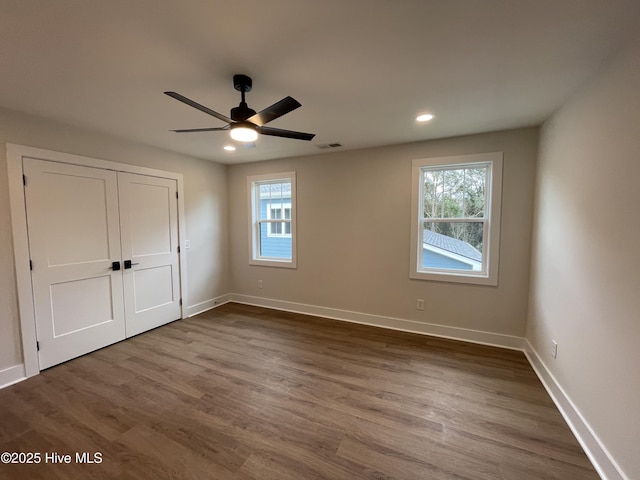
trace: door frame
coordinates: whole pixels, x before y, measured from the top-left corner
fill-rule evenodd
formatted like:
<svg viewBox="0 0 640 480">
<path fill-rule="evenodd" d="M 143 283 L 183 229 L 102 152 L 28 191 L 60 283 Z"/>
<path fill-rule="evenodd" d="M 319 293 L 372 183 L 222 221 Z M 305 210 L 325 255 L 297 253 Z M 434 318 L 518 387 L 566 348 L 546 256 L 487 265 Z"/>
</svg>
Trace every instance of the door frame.
<svg viewBox="0 0 640 480">
<path fill-rule="evenodd" d="M 179 274 L 182 304 L 181 309 L 181 318 L 187 318 L 188 293 L 187 284 L 186 250 L 183 244 L 186 237 L 184 202 L 183 175 L 177 173 L 60 152 L 14 144 L 6 143 L 6 150 L 13 244 L 22 348 L 25 373 L 26 378 L 36 375 L 40 372 L 37 347 L 36 326 L 31 279 L 26 207 L 23 180 L 23 161 L 24 157 L 109 170 L 173 179 L 177 182 L 178 200 L 178 225 L 179 259 L 180 265 Z"/>
</svg>

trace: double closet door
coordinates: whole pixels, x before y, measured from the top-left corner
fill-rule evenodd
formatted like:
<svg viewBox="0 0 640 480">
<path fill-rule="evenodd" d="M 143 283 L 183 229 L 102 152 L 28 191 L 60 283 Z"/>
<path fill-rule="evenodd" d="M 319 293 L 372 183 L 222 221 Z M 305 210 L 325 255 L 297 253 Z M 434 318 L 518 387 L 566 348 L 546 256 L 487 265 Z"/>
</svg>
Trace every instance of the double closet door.
<svg viewBox="0 0 640 480">
<path fill-rule="evenodd" d="M 164 324 L 181 318 L 178 240 L 177 192 L 176 180 L 34 159 L 24 158 L 25 191 L 32 283 L 40 368 L 44 369 Z"/>
</svg>

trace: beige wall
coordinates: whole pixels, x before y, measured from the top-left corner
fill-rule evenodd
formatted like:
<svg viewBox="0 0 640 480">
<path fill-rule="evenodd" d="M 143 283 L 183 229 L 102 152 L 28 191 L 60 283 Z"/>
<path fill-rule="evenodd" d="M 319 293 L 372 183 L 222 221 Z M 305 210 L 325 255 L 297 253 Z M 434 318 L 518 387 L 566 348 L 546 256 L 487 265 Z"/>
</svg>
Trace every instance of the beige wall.
<svg viewBox="0 0 640 480">
<path fill-rule="evenodd" d="M 229 292 L 227 213 L 226 167 L 210 162 L 199 160 L 136 144 L 30 116 L 0 109 L 0 370 L 22 363 L 22 357 L 18 315 L 10 216 L 5 143 L 13 143 L 118 162 L 154 168 L 183 174 L 187 238 L 191 240 L 191 248 L 188 252 L 187 272 L 189 293 L 188 304 L 193 305 Z"/>
<path fill-rule="evenodd" d="M 624 52 L 545 124 L 541 132 L 530 303 L 527 337 L 535 350 L 629 479 L 640 478 L 640 347 L 640 222 L 638 218 L 640 205 L 640 42 Z M 551 339 L 558 341 L 558 354 L 555 360 L 550 354 Z"/>
<path fill-rule="evenodd" d="M 538 130 L 532 128 L 365 150 L 238 165 L 229 167 L 232 292 L 325 307 L 517 336 L 524 336 L 527 305 L 532 212 Z M 411 160 L 419 158 L 487 152 L 504 151 L 503 209 L 499 287 L 486 287 L 409 279 Z M 251 174 L 290 171 L 297 172 L 298 266 L 296 270 L 249 265 L 246 177 Z M 417 298 L 424 298 L 426 306 L 424 313 L 415 309 Z M 263 280 L 263 289 L 257 289 L 258 280 Z"/>
</svg>

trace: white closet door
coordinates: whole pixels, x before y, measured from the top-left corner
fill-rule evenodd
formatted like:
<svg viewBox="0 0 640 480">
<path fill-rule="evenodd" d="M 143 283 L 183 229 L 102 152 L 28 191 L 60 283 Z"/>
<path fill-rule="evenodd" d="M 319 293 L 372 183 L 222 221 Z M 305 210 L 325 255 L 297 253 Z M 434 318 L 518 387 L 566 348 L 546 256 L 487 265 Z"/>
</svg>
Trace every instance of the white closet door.
<svg viewBox="0 0 640 480">
<path fill-rule="evenodd" d="M 129 337 L 181 318 L 178 243 L 177 184 L 176 180 L 119 172 L 118 177 L 122 247 L 124 266 L 123 274 L 126 321 L 126 335 Z"/>
<path fill-rule="evenodd" d="M 120 262 L 121 255 L 116 172 L 33 159 L 24 159 L 23 167 L 26 178 L 25 194 L 30 252 L 32 264 L 32 280 L 39 353 L 39 366 L 43 369 L 119 341 L 125 338 L 125 325 L 122 288 L 122 271 L 112 270 L 112 262 Z"/>
</svg>

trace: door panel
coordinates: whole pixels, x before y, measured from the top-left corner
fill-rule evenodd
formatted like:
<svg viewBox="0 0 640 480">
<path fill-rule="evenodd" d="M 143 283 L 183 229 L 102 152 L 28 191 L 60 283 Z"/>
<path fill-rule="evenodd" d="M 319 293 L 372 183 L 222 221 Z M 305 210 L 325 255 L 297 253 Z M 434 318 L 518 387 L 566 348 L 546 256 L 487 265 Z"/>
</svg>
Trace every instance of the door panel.
<svg viewBox="0 0 640 480">
<path fill-rule="evenodd" d="M 113 314 L 111 275 L 82 279 L 54 284 L 50 285 L 53 329 L 53 336 L 56 338 L 111 321 Z"/>
<path fill-rule="evenodd" d="M 135 312 L 141 312 L 175 302 L 176 293 L 173 289 L 173 269 L 172 265 L 166 265 L 143 269 L 138 269 L 133 271 L 133 283 L 136 287 L 134 300 Z"/>
<path fill-rule="evenodd" d="M 25 158 L 23 164 L 24 172 L 28 180 L 25 190 L 30 253 L 33 264 L 32 280 L 38 341 L 40 345 L 39 357 L 40 369 L 46 368 L 126 338 L 121 272 L 111 270 L 111 263 L 121 259 L 117 179 L 116 172 L 100 169 Z"/>
<path fill-rule="evenodd" d="M 131 260 L 132 268 L 123 271 L 125 307 L 126 317 L 126 333 L 128 337 L 181 318 L 179 271 L 177 201 L 177 184 L 176 180 L 119 172 L 118 177 L 120 204 L 121 240 L 123 260 Z"/>
<path fill-rule="evenodd" d="M 42 220 L 48 236 L 47 247 L 47 261 L 49 266 L 73 265 L 98 260 L 109 260 L 111 252 L 109 247 L 108 222 L 108 208 L 105 202 L 107 189 L 113 186 L 108 184 L 108 178 L 93 178 L 69 173 L 56 172 L 58 173 L 46 172 L 47 188 L 56 193 L 47 197 L 47 208 L 56 214 L 45 216 Z M 94 168 L 91 174 L 96 172 Z"/>
<path fill-rule="evenodd" d="M 152 177 L 134 176 L 130 174 L 121 174 L 119 178 L 121 186 L 128 197 L 126 212 L 121 212 L 123 219 L 128 220 L 128 230 L 131 242 L 131 253 L 132 257 L 163 254 L 170 254 L 175 244 L 173 237 L 174 232 L 171 227 L 172 213 L 172 204 L 176 202 L 175 193 L 175 181 L 159 179 Z M 173 194 L 173 198 L 169 197 Z"/>
</svg>

